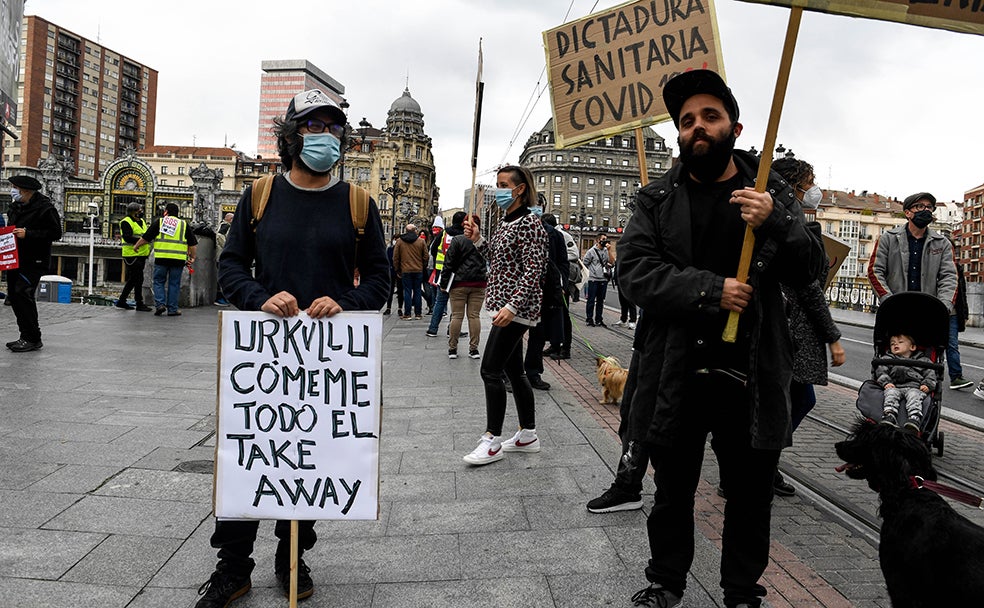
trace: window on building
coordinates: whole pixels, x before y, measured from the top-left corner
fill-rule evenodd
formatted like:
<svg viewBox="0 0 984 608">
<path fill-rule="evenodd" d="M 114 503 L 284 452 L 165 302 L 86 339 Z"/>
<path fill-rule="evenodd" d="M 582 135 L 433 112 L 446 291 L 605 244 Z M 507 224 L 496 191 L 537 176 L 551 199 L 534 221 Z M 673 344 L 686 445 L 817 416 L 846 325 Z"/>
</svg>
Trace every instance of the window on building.
<svg viewBox="0 0 984 608">
<path fill-rule="evenodd" d="M 546 155 L 540 155 L 539 157 L 539 161 L 541 162 L 545 162 L 546 160 Z"/>
<path fill-rule="evenodd" d="M 579 177 L 577 176 L 572 176 L 571 179 L 571 183 L 572 185 L 576 185 L 579 184 Z"/>
<path fill-rule="evenodd" d="M 563 155 L 561 154 L 556 154 L 555 156 L 555 160 L 559 162 L 562 162 L 563 160 Z"/>
<path fill-rule="evenodd" d="M 167 172 L 168 167 L 165 165 L 166 166 L 161 166 L 160 173 L 162 175 L 167 175 L 168 171 Z"/>
<path fill-rule="evenodd" d="M 589 164 L 596 164 L 596 157 L 589 157 L 589 161 L 588 159 Z"/>
<path fill-rule="evenodd" d="M 578 195 L 577 193 L 574 193 L 570 194 L 570 206 L 575 208 L 578 204 Z"/>
<path fill-rule="evenodd" d="M 177 184 L 179 187 L 185 185 L 185 180 L 183 180 L 179 179 Z"/>
<path fill-rule="evenodd" d="M 555 184 L 559 184 L 562 183 L 562 176 L 558 175 L 555 175 L 554 178 L 554 182 Z"/>
<path fill-rule="evenodd" d="M 553 196 L 553 205 L 556 207 L 561 205 L 561 194 L 559 193 L 554 193 Z"/>
<path fill-rule="evenodd" d="M 184 175 L 185 173 L 185 167 L 183 166 L 179 166 L 178 169 L 178 174 L 180 175 Z"/>
<path fill-rule="evenodd" d="M 595 196 L 593 195 L 586 195 L 586 202 L 587 206 L 593 208 L 595 205 Z"/>
<path fill-rule="evenodd" d="M 609 158 L 606 158 L 605 160 L 605 164 L 608 165 L 613 165 L 613 159 Z"/>
<path fill-rule="evenodd" d="M 579 156 L 578 155 L 574 155 L 573 157 L 572 155 L 571 161 L 574 163 L 580 162 Z"/>
<path fill-rule="evenodd" d="M 545 177 L 544 175 L 540 175 L 539 177 L 538 175 L 538 183 L 541 184 L 545 184 Z"/>
<path fill-rule="evenodd" d="M 624 180 L 624 179 L 620 181 L 620 185 L 622 188 L 626 188 L 627 186 L 627 180 Z"/>
<path fill-rule="evenodd" d="M 606 178 L 604 181 L 604 186 L 607 187 L 611 187 L 612 185 L 612 181 L 610 178 Z"/>
<path fill-rule="evenodd" d="M 604 196 L 603 199 L 603 209 L 608 210 L 612 209 L 611 208 L 612 202 L 611 196 Z"/>
<path fill-rule="evenodd" d="M 587 185 L 590 186 L 594 186 L 596 182 L 595 178 L 591 177 L 589 177 L 587 181 Z"/>
<path fill-rule="evenodd" d="M 622 159 L 621 161 L 621 165 L 623 166 L 627 166 L 629 165 L 629 161 L 626 159 Z"/>
</svg>

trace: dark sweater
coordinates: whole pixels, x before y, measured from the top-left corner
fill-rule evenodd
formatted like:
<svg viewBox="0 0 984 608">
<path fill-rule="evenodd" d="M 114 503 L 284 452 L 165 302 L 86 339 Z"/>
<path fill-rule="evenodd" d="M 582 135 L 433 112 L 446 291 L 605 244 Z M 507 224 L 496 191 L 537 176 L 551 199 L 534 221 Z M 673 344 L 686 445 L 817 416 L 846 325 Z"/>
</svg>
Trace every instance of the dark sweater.
<svg viewBox="0 0 984 608">
<path fill-rule="evenodd" d="M 381 222 L 375 202 L 371 200 L 365 231 L 356 248 L 356 236 L 349 205 L 349 184 L 341 182 L 326 190 L 302 190 L 294 187 L 281 175 L 274 180 L 269 201 L 254 234 L 250 226 L 252 215 L 251 202 L 252 188 L 247 188 L 240 199 L 219 263 L 219 279 L 222 291 L 228 300 L 241 310 L 259 310 L 270 297 L 285 290 L 296 298 L 301 309 L 306 309 L 316 298 L 330 296 L 345 310 L 379 310 L 385 302 L 389 285 L 389 273 Z M 360 285 L 354 286 L 354 273 L 357 267 L 360 273 Z M 255 278 L 251 268 L 255 261 Z"/>
</svg>

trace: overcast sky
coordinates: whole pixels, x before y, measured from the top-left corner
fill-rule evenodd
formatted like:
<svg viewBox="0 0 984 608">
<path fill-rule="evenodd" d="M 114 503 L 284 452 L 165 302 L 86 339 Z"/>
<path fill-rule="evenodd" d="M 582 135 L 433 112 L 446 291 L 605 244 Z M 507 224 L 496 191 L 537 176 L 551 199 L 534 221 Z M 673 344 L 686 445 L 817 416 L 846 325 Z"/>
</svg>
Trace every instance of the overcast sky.
<svg viewBox="0 0 984 608">
<path fill-rule="evenodd" d="M 485 107 L 478 165 L 485 172 L 505 161 L 516 161 L 528 136 L 551 116 L 549 91 L 541 95 L 523 126 L 524 111 L 545 82 L 542 32 L 564 23 L 571 0 L 337 0 L 278 3 L 238 0 L 136 2 L 119 0 L 27 0 L 25 14 L 39 16 L 159 71 L 156 145 L 222 146 L 227 143 L 249 153 L 255 153 L 261 60 L 307 58 L 345 86 L 353 126 L 364 116 L 376 127 L 384 126 L 387 110 L 407 85 L 424 112 L 425 132 L 432 137 L 442 208 L 459 206 L 471 179 L 470 152 L 478 40 L 484 38 Z M 984 54 L 984 37 L 808 12 L 803 19 L 777 141 L 815 165 L 819 185 L 826 188 L 865 190 L 902 198 L 916 191 L 929 190 L 942 200 L 962 200 L 963 192 L 984 182 L 982 101 L 984 97 L 984 69 L 977 63 Z M 738 146 L 762 148 L 789 9 L 730 0 L 716 2 L 725 74 L 739 102 L 744 128 Z M 622 3 L 612 0 L 576 0 L 567 21 Z M 655 127 L 676 152 L 676 133 L 671 122 Z"/>
</svg>

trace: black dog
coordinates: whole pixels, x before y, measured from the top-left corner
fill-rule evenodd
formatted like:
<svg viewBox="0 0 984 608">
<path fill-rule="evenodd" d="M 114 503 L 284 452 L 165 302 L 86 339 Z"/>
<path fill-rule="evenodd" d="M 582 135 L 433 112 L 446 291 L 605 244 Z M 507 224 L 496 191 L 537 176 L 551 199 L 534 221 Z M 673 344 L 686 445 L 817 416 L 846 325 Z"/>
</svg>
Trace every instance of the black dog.
<svg viewBox="0 0 984 608">
<path fill-rule="evenodd" d="M 931 490 L 915 487 L 913 479 L 937 480 L 937 472 L 933 467 L 929 450 L 922 440 L 891 425 L 877 424 L 859 419 L 848 439 L 836 444 L 836 453 L 847 463 L 842 469 L 852 479 L 863 479 L 881 496 L 879 513 L 883 520 L 879 552 L 880 564 L 893 608 L 923 608 L 984 606 L 984 530 L 956 512 L 945 500 Z"/>
</svg>

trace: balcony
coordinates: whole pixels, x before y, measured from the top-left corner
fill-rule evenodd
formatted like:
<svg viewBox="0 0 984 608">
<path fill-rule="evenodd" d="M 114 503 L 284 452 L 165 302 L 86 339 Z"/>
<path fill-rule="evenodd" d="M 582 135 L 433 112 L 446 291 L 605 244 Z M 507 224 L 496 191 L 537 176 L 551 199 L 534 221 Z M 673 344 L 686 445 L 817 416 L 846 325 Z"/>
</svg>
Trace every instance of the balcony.
<svg viewBox="0 0 984 608">
<path fill-rule="evenodd" d="M 58 37 L 58 46 L 62 48 L 66 49 L 72 52 L 73 54 L 78 55 L 80 51 L 80 46 L 79 41 L 67 37 L 63 35 Z"/>
</svg>

